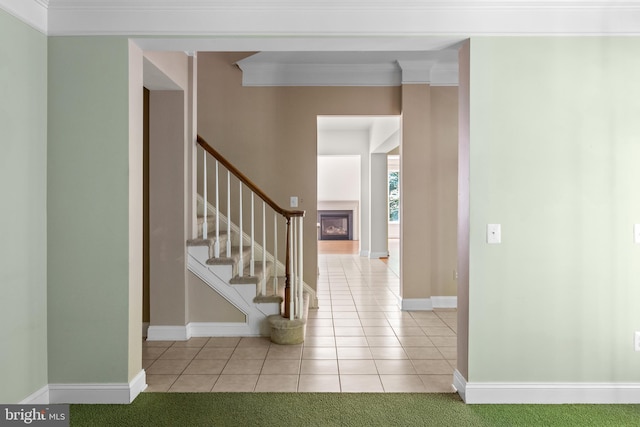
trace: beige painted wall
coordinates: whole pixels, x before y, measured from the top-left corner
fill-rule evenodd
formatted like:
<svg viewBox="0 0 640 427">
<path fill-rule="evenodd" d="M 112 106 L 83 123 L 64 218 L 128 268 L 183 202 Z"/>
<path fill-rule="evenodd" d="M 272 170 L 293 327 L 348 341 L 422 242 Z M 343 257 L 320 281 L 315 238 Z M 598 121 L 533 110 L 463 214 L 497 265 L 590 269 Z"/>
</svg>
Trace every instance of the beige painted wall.
<svg viewBox="0 0 640 427">
<path fill-rule="evenodd" d="M 432 128 L 431 139 L 433 145 L 432 154 L 435 160 L 434 164 L 435 180 L 435 213 L 436 217 L 435 236 L 436 249 L 434 256 L 434 274 L 432 286 L 432 296 L 457 296 L 457 280 L 455 275 L 457 270 L 457 220 L 458 166 L 458 87 L 431 87 L 431 124 Z"/>
<path fill-rule="evenodd" d="M 393 87 L 241 87 L 242 74 L 235 62 L 249 55 L 248 53 L 198 53 L 198 128 L 201 135 L 283 207 L 288 207 L 289 196 L 297 195 L 301 200 L 300 207 L 306 211 L 304 252 L 305 256 L 304 281 L 315 288 L 316 284 L 317 258 L 316 240 L 308 236 L 316 236 L 316 182 L 317 130 L 316 121 L 318 115 L 396 115 L 400 113 L 400 88 Z"/>
<path fill-rule="evenodd" d="M 184 92 L 152 90 L 150 94 L 149 205 L 149 246 L 150 268 L 150 325 L 185 325 L 187 317 L 186 242 L 187 238 L 186 227 L 185 184 L 184 151 Z"/>
<path fill-rule="evenodd" d="M 433 191 L 434 185 L 434 160 L 432 155 L 431 130 L 431 88 L 427 83 L 402 86 L 402 139 L 400 147 L 400 174 L 401 178 L 400 193 L 400 221 L 401 239 L 400 243 L 401 281 L 401 296 L 403 300 L 413 300 L 429 298 L 432 294 L 431 289 L 435 254 L 434 235 L 435 216 Z"/>
<path fill-rule="evenodd" d="M 189 322 L 243 322 L 247 319 L 243 313 L 213 290 L 204 282 L 190 271 L 188 273 L 188 303 L 189 309 L 188 318 Z"/>
<path fill-rule="evenodd" d="M 434 87 L 424 84 L 403 85 L 402 92 L 402 112 L 403 116 L 400 169 L 401 188 L 401 283 L 403 300 L 415 300 L 419 307 L 427 304 L 424 300 L 433 296 L 456 296 L 457 281 L 455 275 L 457 268 L 457 184 L 458 92 L 457 87 Z"/>
</svg>

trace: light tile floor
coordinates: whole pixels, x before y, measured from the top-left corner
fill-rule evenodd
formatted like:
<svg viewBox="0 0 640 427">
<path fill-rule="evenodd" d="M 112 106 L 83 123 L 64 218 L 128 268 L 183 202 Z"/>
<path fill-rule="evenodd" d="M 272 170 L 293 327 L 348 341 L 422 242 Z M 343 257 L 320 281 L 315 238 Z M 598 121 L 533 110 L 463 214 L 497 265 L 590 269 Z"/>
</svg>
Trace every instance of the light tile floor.
<svg viewBox="0 0 640 427">
<path fill-rule="evenodd" d="M 320 254 L 319 259 L 318 297 L 320 308 L 309 312 L 305 341 L 302 345 L 284 346 L 271 343 L 268 338 L 193 338 L 187 341 L 169 341 L 143 342 L 143 366 L 147 374 L 148 392 L 168 391 L 175 392 L 243 391 L 258 392 L 453 392 L 452 381 L 456 358 L 456 342 L 457 314 L 455 309 L 435 310 L 431 312 L 403 312 L 398 307 L 399 278 L 395 261 L 371 260 L 354 255 L 338 255 Z"/>
</svg>

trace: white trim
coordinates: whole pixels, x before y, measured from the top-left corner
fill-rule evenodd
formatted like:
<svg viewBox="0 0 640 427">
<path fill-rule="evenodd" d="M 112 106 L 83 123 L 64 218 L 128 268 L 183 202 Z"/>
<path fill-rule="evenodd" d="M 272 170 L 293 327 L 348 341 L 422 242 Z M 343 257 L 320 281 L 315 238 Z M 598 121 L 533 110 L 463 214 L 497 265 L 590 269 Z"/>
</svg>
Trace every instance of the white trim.
<svg viewBox="0 0 640 427">
<path fill-rule="evenodd" d="M 191 337 L 235 337 L 240 336 L 244 337 L 257 336 L 262 336 L 251 329 L 249 323 L 235 322 L 193 322 L 188 325 Z"/>
<path fill-rule="evenodd" d="M 431 298 L 403 298 L 400 302 L 401 309 L 404 311 L 432 311 L 433 307 Z"/>
<path fill-rule="evenodd" d="M 135 397 L 146 388 L 146 374 L 142 369 L 130 383 L 98 383 L 76 384 L 49 384 L 49 395 L 51 404 L 65 403 L 70 404 L 127 404 L 132 402 Z"/>
<path fill-rule="evenodd" d="M 466 382 L 463 393 L 459 392 L 467 404 L 599 404 L 640 404 L 640 383 L 482 383 Z"/>
<path fill-rule="evenodd" d="M 391 2 L 384 0 L 361 1 L 357 0 L 318 0 L 301 2 L 297 0 L 262 1 L 258 0 L 231 1 L 227 0 L 174 0 L 160 1 L 136 0 L 122 1 L 50 0 L 48 26 L 52 35 L 174 35 L 229 36 L 240 35 L 275 36 L 284 34 L 294 36 L 314 35 L 331 36 L 351 35 L 365 37 L 384 34 L 393 37 L 404 35 L 529 35 L 597 35 L 609 34 L 632 35 L 640 33 L 639 19 L 640 5 L 638 1 L 540 1 L 468 0 L 432 1 L 398 0 Z M 180 11 L 180 19 L 176 19 L 176 11 Z M 216 50 L 211 47 L 202 50 Z"/>
<path fill-rule="evenodd" d="M 146 373 L 143 368 L 130 382 L 129 385 L 130 394 L 129 398 L 129 402 L 133 402 L 137 396 L 147 388 L 146 377 Z"/>
<path fill-rule="evenodd" d="M 385 257 L 388 257 L 389 255 L 388 251 L 383 251 L 385 252 L 369 252 L 369 259 L 377 259 Z"/>
<path fill-rule="evenodd" d="M 401 72 L 394 63 L 348 64 L 327 64 L 317 63 L 307 64 L 285 63 L 251 63 L 248 58 L 244 62 L 240 60 L 237 64 L 243 72 L 242 77 L 242 86 L 256 86 L 260 87 L 269 86 L 399 86 L 401 82 Z"/>
<path fill-rule="evenodd" d="M 433 308 L 457 308 L 457 296 L 432 296 L 431 299 Z"/>
<path fill-rule="evenodd" d="M 47 16 L 47 0 L 0 0 L 0 8 L 37 30 L 47 35 L 48 14 Z"/>
<path fill-rule="evenodd" d="M 430 311 L 436 308 L 457 308 L 457 296 L 433 296 L 429 298 L 416 298 L 412 299 L 410 298 L 399 299 L 399 304 L 404 311 Z"/>
<path fill-rule="evenodd" d="M 246 337 L 257 336 L 261 336 L 260 329 L 252 328 L 252 324 L 248 322 L 191 322 L 184 326 L 150 326 L 147 341 L 184 341 L 194 337 L 215 337 L 242 336 Z"/>
<path fill-rule="evenodd" d="M 360 253 L 360 257 L 363 257 L 368 258 L 369 256 L 369 251 L 367 250 L 361 250 Z"/>
<path fill-rule="evenodd" d="M 17 404 L 26 405 L 49 404 L 49 387 L 50 386 L 46 385 L 41 388 L 24 399 Z"/>
<path fill-rule="evenodd" d="M 453 386 L 461 398 L 466 404 L 466 388 L 467 382 L 463 375 L 455 368 L 453 376 Z"/>
<path fill-rule="evenodd" d="M 162 326 L 150 325 L 148 329 L 147 341 L 187 341 L 190 337 L 188 330 L 187 325 L 181 326 Z"/>
<path fill-rule="evenodd" d="M 145 338 L 148 336 L 149 322 L 143 322 L 142 325 L 142 337 Z"/>
</svg>

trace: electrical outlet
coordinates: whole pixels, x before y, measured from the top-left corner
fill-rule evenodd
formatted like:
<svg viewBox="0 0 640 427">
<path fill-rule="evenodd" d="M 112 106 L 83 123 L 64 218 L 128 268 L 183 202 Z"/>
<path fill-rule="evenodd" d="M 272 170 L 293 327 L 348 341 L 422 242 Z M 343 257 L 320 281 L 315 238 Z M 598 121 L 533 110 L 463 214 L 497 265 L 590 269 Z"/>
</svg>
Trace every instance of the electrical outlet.
<svg viewBox="0 0 640 427">
<path fill-rule="evenodd" d="M 634 350 L 636 351 L 640 351 L 640 331 L 635 331 L 634 340 Z"/>
</svg>

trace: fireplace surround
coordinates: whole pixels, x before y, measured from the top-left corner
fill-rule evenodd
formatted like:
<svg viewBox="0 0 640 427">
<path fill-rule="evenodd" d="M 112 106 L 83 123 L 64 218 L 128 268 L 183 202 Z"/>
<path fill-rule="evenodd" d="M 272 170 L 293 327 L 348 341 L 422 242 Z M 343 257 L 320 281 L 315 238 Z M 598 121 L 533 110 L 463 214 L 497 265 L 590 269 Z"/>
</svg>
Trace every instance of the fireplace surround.
<svg viewBox="0 0 640 427">
<path fill-rule="evenodd" d="M 353 211 L 349 210 L 320 210 L 318 213 L 319 235 L 319 240 L 353 240 Z"/>
</svg>

